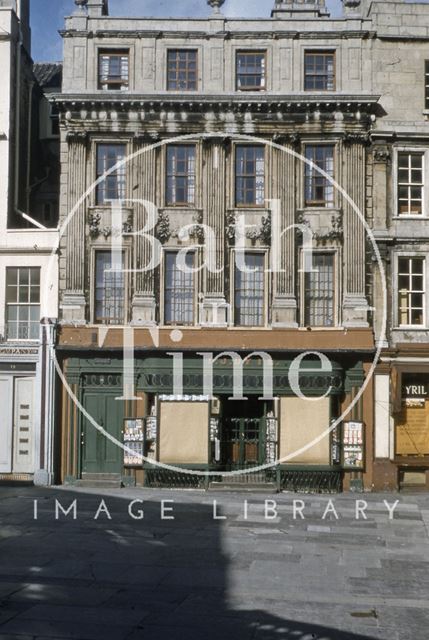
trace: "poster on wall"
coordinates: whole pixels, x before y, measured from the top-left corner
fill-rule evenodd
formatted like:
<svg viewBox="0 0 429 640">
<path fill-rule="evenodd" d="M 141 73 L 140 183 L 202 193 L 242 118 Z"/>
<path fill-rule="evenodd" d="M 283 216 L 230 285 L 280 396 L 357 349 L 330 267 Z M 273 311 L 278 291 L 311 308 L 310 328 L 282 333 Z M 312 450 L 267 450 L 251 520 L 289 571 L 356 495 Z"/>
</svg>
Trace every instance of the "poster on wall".
<svg viewBox="0 0 429 640">
<path fill-rule="evenodd" d="M 363 470 L 365 465 L 364 454 L 364 423 L 359 421 L 349 421 L 343 423 L 342 438 L 342 466 L 344 469 L 355 470 Z"/>
<path fill-rule="evenodd" d="M 124 466 L 130 466 L 141 465 L 143 461 L 144 445 L 144 419 L 131 419 L 127 418 L 124 422 L 124 427 L 123 431 L 124 437 Z"/>
</svg>

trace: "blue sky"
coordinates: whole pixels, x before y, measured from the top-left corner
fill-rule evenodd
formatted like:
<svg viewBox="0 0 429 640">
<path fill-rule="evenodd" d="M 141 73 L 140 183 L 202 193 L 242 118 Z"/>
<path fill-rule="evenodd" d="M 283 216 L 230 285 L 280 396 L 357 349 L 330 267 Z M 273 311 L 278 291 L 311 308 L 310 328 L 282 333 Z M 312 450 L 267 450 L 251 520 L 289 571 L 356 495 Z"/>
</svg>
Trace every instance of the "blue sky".
<svg viewBox="0 0 429 640">
<path fill-rule="evenodd" d="M 33 43 L 33 57 L 35 61 L 56 61 L 61 59 L 62 41 L 57 31 L 63 27 L 64 15 L 70 15 L 76 8 L 73 0 L 31 0 Z M 110 15 L 119 16 L 176 16 L 182 16 L 203 17 L 207 16 L 210 10 L 205 0 L 109 0 Z M 274 4 L 274 0 L 226 0 L 223 11 L 228 16 L 251 17 L 268 17 Z M 332 15 L 338 15 L 341 4 L 340 0 L 326 0 Z"/>
</svg>

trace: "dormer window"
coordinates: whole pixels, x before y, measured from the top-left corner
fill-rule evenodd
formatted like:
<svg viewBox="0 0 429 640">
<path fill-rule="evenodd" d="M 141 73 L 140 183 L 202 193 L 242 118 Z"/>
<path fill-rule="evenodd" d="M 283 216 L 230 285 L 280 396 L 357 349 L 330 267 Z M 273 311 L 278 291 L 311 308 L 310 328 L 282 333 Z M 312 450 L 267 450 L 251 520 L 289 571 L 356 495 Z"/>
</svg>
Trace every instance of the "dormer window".
<svg viewBox="0 0 429 640">
<path fill-rule="evenodd" d="M 102 90 L 124 91 L 128 89 L 129 83 L 129 51 L 116 51 L 105 51 L 99 53 L 98 88 Z"/>
</svg>

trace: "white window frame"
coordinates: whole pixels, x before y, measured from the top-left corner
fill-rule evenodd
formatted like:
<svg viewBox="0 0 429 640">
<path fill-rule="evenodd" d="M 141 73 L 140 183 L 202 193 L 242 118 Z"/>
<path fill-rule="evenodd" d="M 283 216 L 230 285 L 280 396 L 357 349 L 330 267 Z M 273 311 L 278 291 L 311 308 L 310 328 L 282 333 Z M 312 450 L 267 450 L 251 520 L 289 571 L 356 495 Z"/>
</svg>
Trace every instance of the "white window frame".
<svg viewBox="0 0 429 640">
<path fill-rule="evenodd" d="M 394 311 L 394 316 L 392 326 L 397 330 L 405 330 L 409 329 L 418 330 L 425 330 L 427 321 L 427 285 L 428 279 L 427 275 L 428 267 L 428 256 L 424 254 L 415 254 L 408 252 L 400 252 L 395 254 L 394 267 L 394 285 L 392 293 L 394 297 L 392 308 Z M 423 276 L 423 293 L 424 297 L 423 302 L 423 320 L 422 324 L 400 324 L 399 287 L 399 258 L 414 259 L 421 259 L 424 261 Z"/>
<path fill-rule="evenodd" d="M 428 148 L 418 147 L 401 146 L 394 149 L 393 170 L 394 190 L 394 201 L 392 211 L 394 211 L 394 218 L 400 220 L 406 219 L 407 220 L 412 219 L 419 220 L 428 218 L 429 212 L 426 211 L 427 192 L 429 181 L 429 152 Z M 399 158 L 399 153 L 406 153 L 410 154 L 417 153 L 422 154 L 423 158 L 423 183 L 422 206 L 422 214 L 404 214 L 399 212 L 399 185 L 398 180 Z"/>
<path fill-rule="evenodd" d="M 9 337 L 9 306 L 26 307 L 39 307 L 39 318 L 38 322 L 40 326 L 42 302 L 42 268 L 37 265 L 7 265 L 4 271 L 4 283 L 5 287 L 4 298 L 5 303 L 4 314 L 4 330 L 7 342 L 17 342 L 21 343 L 34 342 L 38 342 L 40 338 L 40 329 L 39 334 L 36 338 L 29 337 L 25 338 L 13 338 Z M 39 303 L 23 302 L 7 302 L 7 290 L 8 292 L 7 275 L 9 269 L 15 269 L 19 272 L 22 269 L 35 270 L 39 270 Z M 31 321 L 29 318 L 28 323 L 28 327 L 30 329 Z M 18 295 L 19 300 L 19 284 L 17 285 Z M 19 322 L 18 324 L 18 330 L 19 328 Z"/>
</svg>

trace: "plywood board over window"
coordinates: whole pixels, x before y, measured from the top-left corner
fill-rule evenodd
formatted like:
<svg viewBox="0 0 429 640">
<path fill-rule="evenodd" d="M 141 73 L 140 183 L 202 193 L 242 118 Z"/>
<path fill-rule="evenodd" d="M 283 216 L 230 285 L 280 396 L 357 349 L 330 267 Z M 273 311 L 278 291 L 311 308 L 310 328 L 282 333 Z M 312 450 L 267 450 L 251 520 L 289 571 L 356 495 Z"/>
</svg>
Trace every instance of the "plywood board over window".
<svg viewBox="0 0 429 640">
<path fill-rule="evenodd" d="M 208 402 L 182 402 L 160 402 L 159 410 L 160 414 L 159 462 L 172 464 L 208 464 L 209 413 Z"/>
<path fill-rule="evenodd" d="M 396 424 L 396 455 L 429 455 L 429 401 L 422 399 L 420 400 L 410 400 L 403 403 L 402 410 L 398 416 Z"/>
<path fill-rule="evenodd" d="M 298 451 L 320 436 L 328 429 L 330 422 L 330 398 L 323 398 L 312 401 L 297 397 L 282 397 L 280 401 L 280 460 Z M 288 464 L 307 464 L 330 465 L 330 437 L 328 433 L 319 441 L 305 451 L 287 461 Z"/>
</svg>

